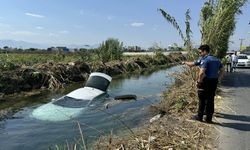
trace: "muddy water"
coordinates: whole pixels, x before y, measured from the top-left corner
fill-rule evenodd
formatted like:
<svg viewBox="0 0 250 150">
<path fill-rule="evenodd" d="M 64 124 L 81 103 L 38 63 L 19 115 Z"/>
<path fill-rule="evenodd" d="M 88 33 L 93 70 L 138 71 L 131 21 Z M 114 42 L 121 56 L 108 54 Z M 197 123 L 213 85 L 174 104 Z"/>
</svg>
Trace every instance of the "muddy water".
<svg viewBox="0 0 250 150">
<path fill-rule="evenodd" d="M 21 98 L 17 100 L 24 103 L 25 107 L 23 107 L 9 119 L 0 122 L 0 150 L 26 150 L 33 149 L 40 150 L 48 149 L 49 145 L 53 146 L 56 144 L 65 144 L 66 139 L 70 143 L 75 142 L 80 136 L 78 127 L 76 121 L 79 121 L 85 138 L 89 146 L 101 135 L 110 133 L 111 129 L 115 133 L 125 132 L 129 133 L 128 127 L 133 128 L 148 120 L 153 115 L 148 111 L 148 107 L 153 104 L 159 102 L 161 93 L 173 83 L 173 79 L 168 75 L 173 72 L 180 71 L 181 67 L 178 66 L 151 72 L 145 72 L 140 74 L 121 76 L 114 78 L 113 79 L 109 88 L 108 93 L 110 97 L 108 98 L 104 98 L 83 110 L 81 114 L 75 118 L 65 121 L 54 122 L 48 121 L 44 121 L 33 118 L 31 114 L 34 109 L 49 102 L 54 98 L 58 98 L 71 91 L 82 86 L 81 84 L 76 84 L 69 87 L 62 91 L 56 93 L 46 92 L 36 96 Z M 134 94 L 138 97 L 136 101 L 126 101 L 118 102 L 113 100 L 112 97 L 124 94 Z M 110 104 L 108 109 L 105 108 L 106 103 Z M 9 108 L 14 104 L 11 102 Z M 6 103 L 4 107 L 9 107 Z M 28 100 L 32 103 L 27 103 Z"/>
</svg>

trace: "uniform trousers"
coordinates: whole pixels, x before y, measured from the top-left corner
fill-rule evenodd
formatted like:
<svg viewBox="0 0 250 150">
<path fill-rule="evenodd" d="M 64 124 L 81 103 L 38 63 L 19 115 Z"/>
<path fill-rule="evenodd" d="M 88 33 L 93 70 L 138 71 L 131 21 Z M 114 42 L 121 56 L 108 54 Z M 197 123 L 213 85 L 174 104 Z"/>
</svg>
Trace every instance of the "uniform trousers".
<svg viewBox="0 0 250 150">
<path fill-rule="evenodd" d="M 201 121 L 203 119 L 204 111 L 205 109 L 206 111 L 206 116 L 207 114 L 206 121 L 212 121 L 212 117 L 214 112 L 214 98 L 218 82 L 218 78 L 204 78 L 201 84 L 199 85 L 198 90 L 199 103 L 198 112 L 198 116 Z"/>
</svg>

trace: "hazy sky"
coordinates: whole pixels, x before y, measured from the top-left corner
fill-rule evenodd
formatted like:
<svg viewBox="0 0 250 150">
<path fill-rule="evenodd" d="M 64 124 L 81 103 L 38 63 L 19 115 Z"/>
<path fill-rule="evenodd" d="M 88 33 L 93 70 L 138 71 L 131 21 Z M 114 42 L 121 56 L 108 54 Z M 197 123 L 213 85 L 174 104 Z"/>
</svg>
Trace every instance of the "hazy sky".
<svg viewBox="0 0 250 150">
<path fill-rule="evenodd" d="M 180 24 L 183 30 L 185 29 L 184 23 L 186 10 L 190 7 L 191 11 L 193 36 L 193 41 L 196 45 L 200 45 L 200 34 L 198 26 L 199 12 L 205 0 L 1 0 L 0 11 L 0 39 L 8 39 L 19 40 L 36 43 L 71 44 L 97 44 L 110 37 L 117 38 L 125 43 L 123 45 L 138 45 L 144 47 L 152 46 L 155 42 L 164 47 L 171 44 L 176 43 L 182 45 L 182 42 L 177 32 L 172 26 L 167 23 L 157 10 L 157 8 L 162 8 L 174 16 Z M 235 34 L 231 39 L 235 43 L 230 47 L 234 48 L 239 47 L 239 38 L 245 38 L 244 44 L 250 45 L 250 29 L 249 20 L 250 9 L 247 5 L 243 10 L 244 14 L 238 17 L 238 22 Z"/>
</svg>

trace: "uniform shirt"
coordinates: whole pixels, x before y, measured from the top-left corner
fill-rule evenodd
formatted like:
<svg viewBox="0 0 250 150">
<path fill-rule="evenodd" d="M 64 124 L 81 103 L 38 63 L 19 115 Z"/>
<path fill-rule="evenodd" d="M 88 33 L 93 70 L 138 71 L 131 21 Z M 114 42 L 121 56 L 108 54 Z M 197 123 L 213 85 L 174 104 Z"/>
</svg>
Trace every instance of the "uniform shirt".
<svg viewBox="0 0 250 150">
<path fill-rule="evenodd" d="M 201 67 L 199 68 L 204 68 L 205 70 L 205 77 L 208 78 L 218 78 L 219 72 L 219 71 L 223 66 L 219 59 L 218 59 L 215 57 L 211 55 L 206 55 L 206 56 L 199 58 L 196 62 L 195 60 L 194 65 Z"/>
</svg>

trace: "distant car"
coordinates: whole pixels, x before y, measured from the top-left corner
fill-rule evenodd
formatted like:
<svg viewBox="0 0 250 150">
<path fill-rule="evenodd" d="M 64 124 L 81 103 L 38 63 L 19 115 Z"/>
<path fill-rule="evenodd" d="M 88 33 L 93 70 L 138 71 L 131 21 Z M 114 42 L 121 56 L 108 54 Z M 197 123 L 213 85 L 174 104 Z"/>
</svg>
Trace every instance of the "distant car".
<svg viewBox="0 0 250 150">
<path fill-rule="evenodd" d="M 238 56 L 238 60 L 237 67 L 250 67 L 250 59 L 248 59 L 247 55 L 243 54 L 245 55 L 241 54 L 239 55 Z"/>
<path fill-rule="evenodd" d="M 247 55 L 247 56 L 250 61 L 250 55 Z"/>
<path fill-rule="evenodd" d="M 95 72 L 96 73 L 91 73 L 84 87 L 82 88 L 77 89 L 62 97 L 58 99 L 52 101 L 37 108 L 32 112 L 31 117 L 41 120 L 52 121 L 61 121 L 68 120 L 77 116 L 90 105 L 92 101 L 106 95 L 105 94 L 112 79 L 111 77 L 103 73 Z"/>
</svg>

